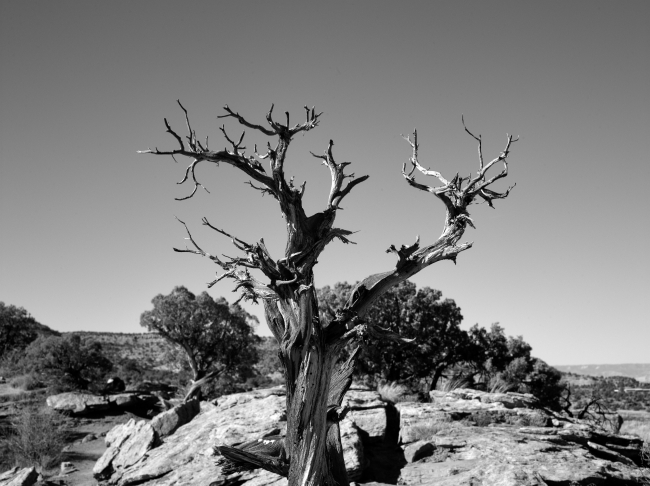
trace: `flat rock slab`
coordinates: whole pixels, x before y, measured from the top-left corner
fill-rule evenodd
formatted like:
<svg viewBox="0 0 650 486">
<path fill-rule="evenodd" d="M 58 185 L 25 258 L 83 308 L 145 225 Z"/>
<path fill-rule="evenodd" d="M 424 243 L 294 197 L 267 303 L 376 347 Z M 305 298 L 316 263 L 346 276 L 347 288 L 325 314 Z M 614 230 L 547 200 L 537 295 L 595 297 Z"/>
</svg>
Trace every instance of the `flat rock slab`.
<svg viewBox="0 0 650 486">
<path fill-rule="evenodd" d="M 160 445 L 151 444 L 144 455 L 139 450 L 124 454 L 134 458 L 130 464 L 115 463 L 130 440 L 143 445 L 146 441 L 124 438 L 143 435 L 148 438 L 147 430 L 153 426 L 143 421 L 144 425 L 128 424 L 107 434 L 106 440 L 110 445 L 109 449 L 96 465 L 97 478 L 104 478 L 107 483 L 122 486 L 141 484 L 149 486 L 178 486 L 182 485 L 207 486 L 212 484 L 225 486 L 231 484 L 252 486 L 273 485 L 286 485 L 286 480 L 274 474 L 261 470 L 224 476 L 216 463 L 218 457 L 215 453 L 214 446 L 235 444 L 282 432 L 286 427 L 285 397 L 282 389 L 272 389 L 232 395 L 220 398 L 217 404 L 201 403 L 201 413 L 166 437 Z M 346 466 L 352 478 L 359 478 L 364 467 L 363 448 L 358 428 L 350 418 L 341 422 L 342 442 Z M 118 449 L 116 454 L 111 453 L 110 449 Z M 107 468 L 107 462 L 113 465 Z"/>
<path fill-rule="evenodd" d="M 62 412 L 70 413 L 74 415 L 86 415 L 105 412 L 112 409 L 123 411 L 145 411 L 157 405 L 160 399 L 153 395 L 123 393 L 114 395 L 95 395 L 86 393 L 72 392 L 67 392 L 61 394 L 49 396 L 46 400 L 47 405 L 55 410 Z"/>
<path fill-rule="evenodd" d="M 612 461 L 597 457 L 578 443 L 548 443 L 548 435 L 531 436 L 514 428 L 478 427 L 456 428 L 456 435 L 433 440 L 434 451 L 427 457 L 407 465 L 402 469 L 399 484 L 460 486 L 470 484 L 520 486 L 552 484 L 587 484 L 591 482 L 595 484 L 642 484 L 644 470 L 635 466 L 627 458 L 620 459 L 620 454 L 613 453 L 609 456 Z M 608 453 L 605 447 L 594 444 L 602 455 Z M 448 450 L 443 446 L 454 446 Z M 421 442 L 412 444 L 417 447 Z"/>
<path fill-rule="evenodd" d="M 96 411 L 104 411 L 109 409 L 110 405 L 107 397 L 73 392 L 69 392 L 47 397 L 46 401 L 47 405 L 55 410 L 63 412 L 68 412 L 78 414 L 90 413 Z"/>
</svg>

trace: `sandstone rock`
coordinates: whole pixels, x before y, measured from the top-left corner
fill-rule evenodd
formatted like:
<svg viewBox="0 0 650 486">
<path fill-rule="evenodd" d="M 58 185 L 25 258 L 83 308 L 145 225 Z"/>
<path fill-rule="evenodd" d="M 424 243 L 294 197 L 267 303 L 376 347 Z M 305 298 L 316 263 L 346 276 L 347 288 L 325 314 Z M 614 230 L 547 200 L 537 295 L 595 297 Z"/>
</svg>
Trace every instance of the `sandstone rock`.
<svg viewBox="0 0 650 486">
<path fill-rule="evenodd" d="M 403 402 L 395 405 L 400 417 L 400 422 L 399 443 L 406 444 L 420 440 L 428 440 L 438 433 L 448 430 L 452 421 L 452 415 L 448 412 L 434 407 L 430 404 L 410 402 Z"/>
<path fill-rule="evenodd" d="M 433 454 L 435 447 L 432 443 L 425 441 L 421 440 L 410 444 L 404 448 L 404 456 L 407 462 L 411 463 Z"/>
<path fill-rule="evenodd" d="M 639 484 L 644 475 L 641 469 L 619 460 L 609 461 L 596 458 L 579 444 L 566 442 L 550 443 L 546 439 L 548 435 L 535 436 L 524 434 L 513 428 L 460 428 L 454 429 L 457 448 L 452 448 L 442 461 L 435 455 L 407 465 L 401 471 L 400 484 L 437 485 L 458 485 L 465 484 L 502 485 L 569 484 L 574 481 L 580 484 L 618 482 L 622 484 Z"/>
<path fill-rule="evenodd" d="M 125 424 L 120 425 L 111 430 L 107 435 L 105 441 L 109 447 L 95 465 L 93 469 L 93 475 L 98 479 L 107 479 L 115 474 L 119 474 L 120 470 L 134 464 L 142 458 L 153 446 L 156 438 L 154 429 L 145 421 L 137 421 L 132 419 Z"/>
<path fill-rule="evenodd" d="M 350 481 L 360 479 L 364 469 L 365 463 L 362 440 L 359 434 L 357 426 L 348 418 L 340 422 L 340 431 L 346 470 Z"/>
<path fill-rule="evenodd" d="M 34 467 L 21 469 L 17 467 L 0 474 L 0 486 L 32 486 L 38 481 L 38 473 Z"/>
<path fill-rule="evenodd" d="M 404 446 L 403 457 L 398 447 L 391 459 L 399 465 L 391 471 L 392 479 L 375 476 L 378 481 L 395 482 L 404 485 L 495 485 L 596 484 L 643 484 L 645 473 L 639 466 L 641 441 L 634 438 L 614 435 L 591 424 L 550 413 L 536 407 L 536 400 L 521 394 L 488 394 L 484 392 L 462 390 L 436 395 L 433 403 L 400 403 L 396 405 L 400 423 L 399 439 Z M 286 486 L 286 480 L 268 472 L 259 470 L 224 476 L 215 462 L 214 445 L 231 445 L 270 435 L 284 434 L 286 430 L 285 396 L 283 390 L 279 388 L 221 397 L 216 404 L 201 403 L 201 412 L 183 426 L 166 416 L 150 423 L 133 421 L 112 430 L 106 437 L 109 449 L 96 465 L 96 477 L 120 486 L 142 485 L 151 486 L 209 485 Z M 346 466 L 352 481 L 358 481 L 367 461 L 388 460 L 381 452 L 393 451 L 397 446 L 384 447 L 384 442 L 377 442 L 386 432 L 386 408 L 373 391 L 352 390 L 344 403 L 352 410 L 341 424 L 341 433 Z M 377 415 L 376 425 L 362 423 L 373 413 Z M 162 442 L 156 437 L 169 432 Z"/>
<path fill-rule="evenodd" d="M 74 392 L 67 392 L 60 394 L 51 396 L 47 398 L 47 405 L 58 411 L 70 413 L 77 415 L 86 415 L 105 412 L 110 409 L 128 411 L 138 414 L 143 414 L 152 408 L 157 406 L 159 401 L 159 397 L 152 395 L 129 393 L 122 393 L 114 395 L 109 395 L 101 396 L 84 393 Z"/>
<path fill-rule="evenodd" d="M 60 465 L 60 475 L 63 475 L 71 473 L 78 470 L 74 465 L 73 463 L 69 462 L 62 462 Z"/>
<path fill-rule="evenodd" d="M 47 405 L 55 410 L 63 412 L 70 412 L 76 414 L 85 414 L 100 411 L 108 410 L 110 406 L 107 398 L 103 396 L 99 396 L 88 394 L 71 392 L 64 393 L 47 397 L 46 401 Z"/>
<path fill-rule="evenodd" d="M 281 434 L 286 431 L 285 397 L 283 389 L 269 389 L 220 397 L 218 405 L 201 403 L 201 413 L 166 437 L 162 444 L 150 443 L 145 454 L 130 452 L 136 448 L 128 444 L 143 433 L 146 424 L 154 431 L 157 426 L 154 422 L 167 423 L 161 414 L 149 424 L 132 421 L 110 431 L 105 438 L 109 448 L 95 466 L 93 472 L 96 478 L 121 486 L 138 484 L 162 486 L 169 485 L 224 485 L 233 482 L 247 486 L 286 485 L 286 480 L 274 474 L 260 470 L 224 477 L 215 463 L 217 459 L 213 447 L 221 444 L 232 445 L 268 435 Z M 351 419 L 347 418 L 341 422 L 341 433 L 345 462 L 351 478 L 360 478 L 364 465 L 363 448 L 358 428 Z M 119 462 L 122 457 L 133 457 L 129 464 Z"/>
<path fill-rule="evenodd" d="M 359 429 L 366 433 L 370 440 L 382 440 L 385 436 L 387 424 L 386 404 L 381 399 L 379 394 L 375 391 L 360 390 L 357 389 L 348 391 L 343 401 L 342 406 L 347 406 L 349 409 L 348 417 L 356 424 Z"/>
<path fill-rule="evenodd" d="M 188 423 L 200 412 L 200 403 L 196 400 L 191 400 L 185 403 L 182 403 L 169 410 L 158 415 L 151 420 L 151 425 L 156 432 L 159 439 L 169 435 L 176 431 L 179 427 Z"/>
<path fill-rule="evenodd" d="M 81 441 L 81 443 L 86 443 L 97 439 L 97 436 L 94 434 L 87 434 Z"/>
</svg>

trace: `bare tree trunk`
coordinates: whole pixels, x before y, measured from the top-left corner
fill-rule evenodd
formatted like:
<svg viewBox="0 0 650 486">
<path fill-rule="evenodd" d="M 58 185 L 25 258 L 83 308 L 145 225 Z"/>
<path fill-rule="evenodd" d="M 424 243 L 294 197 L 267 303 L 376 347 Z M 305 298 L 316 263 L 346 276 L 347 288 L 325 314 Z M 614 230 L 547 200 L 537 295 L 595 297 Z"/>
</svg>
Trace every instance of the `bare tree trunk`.
<svg viewBox="0 0 650 486">
<path fill-rule="evenodd" d="M 196 179 L 195 168 L 201 162 L 229 164 L 247 174 L 257 185 L 250 182 L 251 187 L 276 199 L 287 225 L 287 240 L 284 257 L 278 260 L 272 258 L 263 241 L 250 244 L 214 226 L 204 217 L 202 223 L 228 238 L 246 256 L 221 258 L 202 250 L 185 225 L 191 247 L 174 250 L 206 256 L 225 271 L 208 286 L 226 278 L 234 280 L 242 298 L 263 303 L 268 326 L 279 343 L 287 387 L 287 438 L 269 441 L 268 448 L 256 441 L 235 447 L 221 446 L 215 447 L 223 456 L 222 473 L 263 468 L 289 478 L 289 486 L 348 486 L 344 464 L 338 423 L 346 413 L 341 407 L 343 396 L 350 386 L 355 353 L 348 362 L 336 364 L 340 351 L 346 344 L 370 337 L 403 340 L 402 338 L 363 320 L 363 316 L 376 299 L 389 289 L 436 262 L 443 260 L 456 261 L 457 254 L 471 247 L 471 243 L 458 244 L 467 226 L 474 226 L 466 208 L 479 197 L 492 206 L 493 200 L 507 197 L 510 189 L 502 193 L 491 190 L 490 185 L 507 175 L 507 159 L 513 138 L 509 135 L 505 150 L 494 160 L 484 164 L 480 138 L 465 129 L 479 144 L 479 169 L 475 176 L 462 177 L 458 175 L 448 181 L 438 172 L 426 169 L 419 164 L 417 134 L 407 139 L 413 151 L 408 172 L 406 163 L 402 168 L 402 175 L 411 186 L 433 194 L 445 204 L 446 214 L 442 235 L 432 244 L 421 248 L 418 237 L 413 245 L 388 248 L 399 257 L 394 269 L 369 276 L 353 288 L 345 305 L 325 327 L 319 318 L 313 271 L 319 255 L 334 238 L 348 244 L 352 232 L 333 226 L 340 204 L 353 188 L 368 178 L 346 175 L 344 171 L 349 162 L 336 163 L 332 153 L 332 140 L 322 155 L 313 154 L 329 169 L 332 183 L 325 210 L 306 216 L 302 203 L 305 183 L 298 187 L 285 178 L 284 165 L 289 144 L 296 134 L 317 128 L 320 115 L 305 106 L 307 121 L 291 126 L 286 112 L 286 124 L 273 119 L 273 105 L 266 116 L 267 126 L 253 124 L 227 106 L 221 118 L 233 118 L 241 124 L 276 140 L 274 147 L 268 142 L 266 154 L 246 155 L 242 135 L 236 143 L 222 126 L 221 131 L 232 148 L 219 151 L 209 150 L 207 137 L 204 146 L 191 126 L 187 112 L 180 101 L 189 134 L 184 141 L 165 120 L 165 127 L 180 146 L 172 151 L 146 150 L 141 153 L 188 156 L 191 160 L 181 184 L 189 180 L 194 186 L 190 195 L 179 199 L 192 198 L 202 184 Z M 417 182 L 413 175 L 416 170 L 424 175 L 435 177 L 442 185 L 434 188 Z M 486 172 L 497 163 L 503 163 L 505 169 L 488 179 Z M 259 270 L 269 282 L 264 283 L 252 277 L 248 269 Z M 269 161 L 270 175 L 266 172 L 261 161 Z"/>
<path fill-rule="evenodd" d="M 440 366 L 435 369 L 428 391 L 429 393 L 430 391 L 435 390 L 438 382 L 442 376 L 443 372 L 445 368 L 441 366 Z"/>
</svg>

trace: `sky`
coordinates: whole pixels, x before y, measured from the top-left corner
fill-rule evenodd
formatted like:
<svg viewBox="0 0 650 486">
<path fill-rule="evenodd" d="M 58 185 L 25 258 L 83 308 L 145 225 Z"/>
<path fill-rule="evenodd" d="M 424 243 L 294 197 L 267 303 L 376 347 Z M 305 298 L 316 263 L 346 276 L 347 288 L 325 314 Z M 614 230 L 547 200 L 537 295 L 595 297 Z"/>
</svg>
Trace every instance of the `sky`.
<svg viewBox="0 0 650 486">
<path fill-rule="evenodd" d="M 521 137 L 512 147 L 508 179 L 498 189 L 517 183 L 508 199 L 470 208 L 477 230 L 468 229 L 463 240 L 475 243 L 453 263 L 439 262 L 411 279 L 418 285 L 438 289 L 462 308 L 463 328 L 500 322 L 508 335 L 522 335 L 537 356 L 554 365 L 650 362 L 650 269 L 647 182 L 650 178 L 650 56 L 649 1 L 432 2 L 74 1 L 3 0 L 0 4 L 0 301 L 26 308 L 38 321 L 60 331 L 144 332 L 138 321 L 155 296 L 181 284 L 200 294 L 219 269 L 204 258 L 171 250 L 185 245 L 183 220 L 206 251 L 234 255 L 231 241 L 201 226 L 201 217 L 249 242 L 263 237 L 275 259 L 283 256 L 285 228 L 275 201 L 245 186 L 246 177 L 228 165 L 200 165 L 196 174 L 210 193 L 201 190 L 191 200 L 175 201 L 191 192 L 191 186 L 176 184 L 183 176 L 187 161 L 136 153 L 147 148 L 172 149 L 177 142 L 165 131 L 163 117 L 184 134 L 184 116 L 175 100 L 181 99 L 200 138 L 209 137 L 211 147 L 226 147 L 219 130 L 224 104 L 259 124 L 273 102 L 277 114 L 290 111 L 293 121 L 303 120 L 305 104 L 323 112 L 320 127 L 293 140 L 285 171 L 306 184 L 305 205 L 309 215 L 325 208 L 330 183 L 329 171 L 308 153 L 322 153 L 333 138 L 336 161 L 351 161 L 350 171 L 371 176 L 347 197 L 335 225 L 353 231 L 356 245 L 330 244 L 315 269 L 317 286 L 356 281 L 394 267 L 395 256 L 384 252 L 392 244 L 433 243 L 443 229 L 444 207 L 435 197 L 407 186 L 400 172 L 411 148 L 400 136 L 418 128 L 421 163 L 449 177 L 478 170 L 477 143 L 462 130 L 461 114 L 470 130 L 483 137 L 485 158 L 498 157 L 509 133 Z M 229 280 L 210 288 L 210 295 L 236 300 Z M 247 147 L 266 146 L 266 138 L 247 130 Z M 245 307 L 260 318 L 258 333 L 269 336 L 260 306 Z M 225 119 L 228 134 L 240 135 L 240 125 Z"/>
</svg>

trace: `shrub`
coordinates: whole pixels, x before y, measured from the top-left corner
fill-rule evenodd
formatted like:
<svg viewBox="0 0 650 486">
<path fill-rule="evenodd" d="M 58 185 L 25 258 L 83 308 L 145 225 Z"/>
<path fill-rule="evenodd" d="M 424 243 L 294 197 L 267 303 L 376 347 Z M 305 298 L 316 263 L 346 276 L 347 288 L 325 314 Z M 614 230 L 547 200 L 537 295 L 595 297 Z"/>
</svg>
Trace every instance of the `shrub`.
<svg viewBox="0 0 650 486">
<path fill-rule="evenodd" d="M 68 419 L 59 413 L 48 408 L 33 408 L 27 407 L 20 411 L 11 421 L 11 426 L 0 439 L 0 451 L 4 449 L 4 453 L 10 462 L 17 466 L 23 467 L 36 466 L 42 468 L 48 468 L 53 466 L 60 460 L 68 430 Z"/>
<path fill-rule="evenodd" d="M 89 384 L 101 379 L 112 370 L 112 363 L 103 355 L 101 343 L 84 340 L 77 334 L 64 337 L 40 337 L 29 345 L 25 352 L 25 358 L 32 366 L 34 371 L 48 378 L 51 382 L 75 389 L 87 389 Z"/>
</svg>

